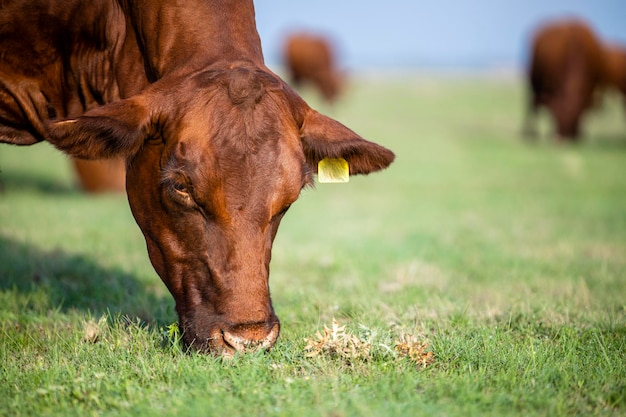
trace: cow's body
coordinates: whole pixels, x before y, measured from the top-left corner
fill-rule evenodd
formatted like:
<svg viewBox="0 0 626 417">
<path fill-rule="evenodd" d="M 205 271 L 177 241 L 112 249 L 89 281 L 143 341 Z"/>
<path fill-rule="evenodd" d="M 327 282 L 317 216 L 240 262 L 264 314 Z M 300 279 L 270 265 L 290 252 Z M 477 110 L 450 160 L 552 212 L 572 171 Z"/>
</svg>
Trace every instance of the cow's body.
<svg viewBox="0 0 626 417">
<path fill-rule="evenodd" d="M 618 90 L 625 99 L 626 97 L 626 47 L 623 45 L 619 45 L 610 45 L 605 48 L 605 54 L 607 58 L 607 71 L 608 73 L 607 78 L 608 84 Z"/>
<path fill-rule="evenodd" d="M 149 85 L 143 69 L 142 58 L 136 45 L 132 31 L 127 29 L 125 17 L 120 7 L 110 0 L 98 0 L 90 2 L 57 0 L 44 1 L 17 1 L 4 4 L 0 10 L 1 76 L 0 134 L 5 142 L 27 145 L 47 139 L 45 120 L 77 116 L 92 108 L 130 96 Z"/>
<path fill-rule="evenodd" d="M 72 158 L 71 165 L 79 184 L 81 190 L 88 193 L 125 193 L 125 161 L 119 158 L 99 160 L 88 160 L 77 158 Z"/>
<path fill-rule="evenodd" d="M 581 119 L 586 111 L 592 106 L 595 92 L 606 84 L 606 74 L 604 50 L 600 41 L 588 25 L 578 20 L 566 20 L 548 23 L 537 31 L 533 38 L 528 76 L 530 91 L 529 107 L 525 129 L 527 134 L 534 137 L 534 130 L 530 124 L 532 117 L 540 106 L 545 106 L 552 116 L 558 137 L 568 140 L 578 139 Z"/>
<path fill-rule="evenodd" d="M 297 33 L 288 36 L 284 46 L 284 62 L 294 84 L 298 85 L 304 82 L 309 82 L 314 85 L 328 102 L 333 102 L 338 96 L 341 90 L 343 77 L 338 70 L 333 46 L 329 40 L 321 36 L 307 33 Z"/>
<path fill-rule="evenodd" d="M 111 1 L 78 2 L 74 1 L 48 1 L 45 12 L 39 8 L 41 2 L 29 1 L 16 1 L 2 7 L 0 15 L 0 84 L 0 134 L 10 141 L 11 136 L 16 134 L 22 137 L 16 142 L 21 144 L 43 139 L 46 130 L 41 124 L 47 112 L 51 117 L 60 118 L 77 116 L 94 107 L 129 96 L 139 91 L 148 84 L 141 62 L 141 57 L 136 47 L 122 47 L 127 34 L 125 20 L 120 8 Z M 124 161 L 120 158 L 100 161 L 72 158 L 72 164 L 81 188 L 88 192 L 123 192 L 125 188 Z M 89 36 L 85 36 L 85 28 L 98 28 Z M 22 104 L 32 100 L 32 107 Z M 135 40 L 130 35 L 127 41 L 131 43 Z"/>
<path fill-rule="evenodd" d="M 120 157 L 127 161 L 126 185 L 131 210 L 145 237 L 151 262 L 175 299 L 186 344 L 204 351 L 230 352 L 274 345 L 280 326 L 271 304 L 268 281 L 271 246 L 282 217 L 317 170 L 317 164 L 323 157 L 343 157 L 349 162 L 351 174 L 364 174 L 387 167 L 395 157 L 389 150 L 367 141 L 339 123 L 314 111 L 265 65 L 256 28 L 252 1 L 246 0 L 189 0 L 185 2 L 156 0 L 33 0 L 3 3 L 0 12 L 0 142 L 29 145 L 45 139 L 70 156 L 89 159 Z"/>
</svg>

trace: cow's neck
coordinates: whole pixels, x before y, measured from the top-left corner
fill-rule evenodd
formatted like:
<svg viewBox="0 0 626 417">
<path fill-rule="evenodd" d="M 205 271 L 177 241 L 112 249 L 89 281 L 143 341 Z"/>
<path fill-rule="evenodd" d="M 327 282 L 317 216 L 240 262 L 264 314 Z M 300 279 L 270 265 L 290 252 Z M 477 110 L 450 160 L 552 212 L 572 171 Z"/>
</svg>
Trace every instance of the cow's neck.
<svg viewBox="0 0 626 417">
<path fill-rule="evenodd" d="M 180 71 L 193 71 L 205 67 L 231 63 L 237 61 L 248 61 L 258 65 L 263 65 L 263 58 L 260 40 L 256 29 L 254 8 L 252 0 L 134 0 L 119 0 L 130 19 L 146 62 L 146 71 L 152 81 Z"/>
</svg>

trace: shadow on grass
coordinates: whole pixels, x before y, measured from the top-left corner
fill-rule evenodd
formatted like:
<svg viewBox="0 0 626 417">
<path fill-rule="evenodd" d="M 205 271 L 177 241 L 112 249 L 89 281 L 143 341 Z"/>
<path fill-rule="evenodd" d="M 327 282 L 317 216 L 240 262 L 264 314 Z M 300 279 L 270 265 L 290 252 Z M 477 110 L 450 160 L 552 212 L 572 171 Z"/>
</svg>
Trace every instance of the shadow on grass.
<svg viewBox="0 0 626 417">
<path fill-rule="evenodd" d="M 626 151 L 626 133 L 620 134 L 616 134 L 607 135 L 609 134 L 599 135 L 593 138 L 583 138 L 582 140 L 584 143 L 586 139 L 587 144 L 594 148 L 602 150 L 613 150 Z"/>
<path fill-rule="evenodd" d="M 16 291 L 21 294 L 31 295 L 42 291 L 46 297 L 31 297 L 46 305 L 31 305 L 27 307 L 41 312 L 50 309 L 63 311 L 80 310 L 89 312 L 96 317 L 106 313 L 121 314 L 131 317 L 138 317 L 144 321 L 160 325 L 171 323 L 176 317 L 173 308 L 173 300 L 169 297 L 158 297 L 144 284 L 131 275 L 118 269 L 105 268 L 99 265 L 90 258 L 57 250 L 46 251 L 21 243 L 0 235 L 0 291 Z"/>
<path fill-rule="evenodd" d="M 0 193 L 9 191 L 10 190 L 31 191 L 43 194 L 72 194 L 80 192 L 80 189 L 72 184 L 60 181 L 55 177 L 48 178 L 35 173 L 25 172 L 16 172 L 0 168 Z"/>
</svg>

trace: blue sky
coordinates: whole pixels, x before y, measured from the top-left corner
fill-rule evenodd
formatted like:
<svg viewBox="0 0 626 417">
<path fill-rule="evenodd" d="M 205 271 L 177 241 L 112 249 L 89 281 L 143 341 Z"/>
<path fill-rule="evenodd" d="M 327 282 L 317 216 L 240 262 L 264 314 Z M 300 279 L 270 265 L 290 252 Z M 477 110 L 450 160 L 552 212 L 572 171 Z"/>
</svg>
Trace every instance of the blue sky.
<svg viewBox="0 0 626 417">
<path fill-rule="evenodd" d="M 257 27 L 263 43 L 266 60 L 271 66 L 280 63 L 280 50 L 285 34 L 295 29 L 306 29 L 332 35 L 339 48 L 342 66 L 354 70 L 376 68 L 420 67 L 425 68 L 491 68 L 495 67 L 514 68 L 524 63 L 529 35 L 538 23 L 547 19 L 573 15 L 585 18 L 591 23 L 602 38 L 626 44 L 626 0 L 377 0 L 256 0 Z"/>
</svg>

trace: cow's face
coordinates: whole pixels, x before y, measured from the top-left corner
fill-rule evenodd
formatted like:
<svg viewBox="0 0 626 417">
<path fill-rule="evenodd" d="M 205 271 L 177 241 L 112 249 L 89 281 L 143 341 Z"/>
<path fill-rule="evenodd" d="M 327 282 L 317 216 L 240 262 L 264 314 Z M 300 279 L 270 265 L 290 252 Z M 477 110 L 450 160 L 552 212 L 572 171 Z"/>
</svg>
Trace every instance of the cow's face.
<svg viewBox="0 0 626 417">
<path fill-rule="evenodd" d="M 127 191 L 133 213 L 145 236 L 153 265 L 174 296 L 186 343 L 203 348 L 227 348 L 239 350 L 254 346 L 270 347 L 278 336 L 279 322 L 273 311 L 268 283 L 271 249 L 280 221 L 303 187 L 311 182 L 311 172 L 306 163 L 295 122 L 287 111 L 285 99 L 271 91 L 270 79 L 263 80 L 251 70 L 239 70 L 226 73 L 205 73 L 186 83 L 191 88 L 176 98 L 175 113 L 161 117 L 161 131 L 148 141 L 130 162 L 127 180 Z"/>
<path fill-rule="evenodd" d="M 98 157 L 123 153 L 128 157 L 127 192 L 132 211 L 145 237 L 152 264 L 174 297 L 186 343 L 201 350 L 228 352 L 273 346 L 279 332 L 279 322 L 272 308 L 268 280 L 272 244 L 282 217 L 304 187 L 311 182 L 319 160 L 325 157 L 342 157 L 349 161 L 352 174 L 361 174 L 385 168 L 393 159 L 393 154 L 384 148 L 363 139 L 339 123 L 312 110 L 280 80 L 273 75 L 253 68 L 239 68 L 201 73 L 182 79 L 163 80 L 153 85 L 142 95 L 96 109 L 77 119 L 51 124 L 51 141 L 66 152 L 83 157 Z"/>
</svg>

